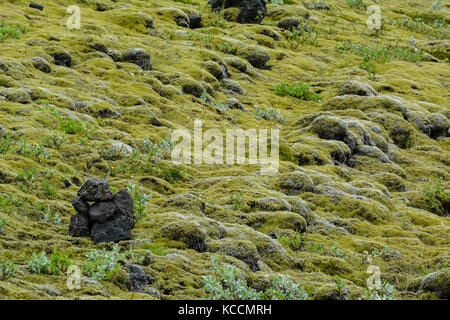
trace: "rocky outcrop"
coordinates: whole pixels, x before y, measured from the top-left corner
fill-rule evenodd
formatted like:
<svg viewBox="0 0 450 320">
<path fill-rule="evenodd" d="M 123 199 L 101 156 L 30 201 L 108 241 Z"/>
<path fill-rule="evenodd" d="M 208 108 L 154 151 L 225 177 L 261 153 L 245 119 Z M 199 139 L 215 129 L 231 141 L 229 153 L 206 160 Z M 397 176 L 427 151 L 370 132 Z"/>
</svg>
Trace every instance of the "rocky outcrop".
<svg viewBox="0 0 450 320">
<path fill-rule="evenodd" d="M 218 10 L 230 8 L 239 8 L 239 13 L 237 17 L 237 22 L 245 24 L 253 23 L 260 24 L 267 13 L 267 0 L 209 0 L 208 3 L 212 8 L 214 10 Z"/>
<path fill-rule="evenodd" d="M 131 235 L 130 230 L 134 228 L 134 222 L 133 201 L 129 193 L 125 190 L 121 190 L 114 195 L 107 181 L 103 179 L 89 180 L 81 187 L 76 196 L 71 202 L 78 214 L 72 217 L 69 227 L 69 235 L 76 237 L 81 237 L 90 236 L 94 243 L 107 242 L 115 242 L 131 239 Z"/>
</svg>

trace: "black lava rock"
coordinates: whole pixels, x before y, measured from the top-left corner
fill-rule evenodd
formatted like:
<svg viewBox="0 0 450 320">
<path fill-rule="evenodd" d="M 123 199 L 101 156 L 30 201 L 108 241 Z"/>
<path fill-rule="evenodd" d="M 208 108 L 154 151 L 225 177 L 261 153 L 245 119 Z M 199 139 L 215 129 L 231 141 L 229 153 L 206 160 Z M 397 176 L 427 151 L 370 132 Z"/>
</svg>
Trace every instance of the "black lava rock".
<svg viewBox="0 0 450 320">
<path fill-rule="evenodd" d="M 196 12 L 195 12 L 189 15 L 189 28 L 192 29 L 201 28 L 202 26 L 202 18 L 200 14 Z"/>
<path fill-rule="evenodd" d="M 60 52 L 56 52 L 52 54 L 52 55 L 54 59 L 54 63 L 57 65 L 67 67 L 71 67 L 72 65 L 72 59 L 71 55 L 66 52 L 62 51 Z"/>
<path fill-rule="evenodd" d="M 77 195 L 86 201 L 105 201 L 113 199 L 114 195 L 110 189 L 110 187 L 107 181 L 103 179 L 90 179 L 84 184 L 78 192 Z"/>
<path fill-rule="evenodd" d="M 87 201 L 83 200 L 81 197 L 77 197 L 73 199 L 72 198 L 71 203 L 72 205 L 77 212 L 81 214 L 87 215 L 89 212 L 89 207 L 90 207 Z"/>
<path fill-rule="evenodd" d="M 151 55 L 145 50 L 141 48 L 133 48 L 124 53 L 123 58 L 124 62 L 129 62 L 137 65 L 143 69 L 144 70 L 151 70 L 152 68 L 151 59 Z"/>
<path fill-rule="evenodd" d="M 142 267 L 135 265 L 124 265 L 127 267 L 128 271 L 129 282 L 127 284 L 128 290 L 132 291 L 141 292 L 142 292 L 145 287 L 149 284 L 150 278 L 143 270 Z"/>
<path fill-rule="evenodd" d="M 103 242 L 116 242 L 124 240 L 131 240 L 130 224 L 128 220 L 119 217 L 112 220 L 107 221 L 102 223 L 98 222 L 93 224 L 90 231 L 90 235 L 93 242 L 96 244 Z"/>
<path fill-rule="evenodd" d="M 104 222 L 111 218 L 115 212 L 116 208 L 115 204 L 111 201 L 100 201 L 102 202 L 97 202 L 90 207 L 89 212 L 89 217 L 90 221 L 99 222 Z"/>
<path fill-rule="evenodd" d="M 90 235 L 89 225 L 89 221 L 88 218 L 84 215 L 82 214 L 78 214 L 72 217 L 71 218 L 71 219 L 69 227 L 69 234 L 74 237 L 85 237 Z"/>
<path fill-rule="evenodd" d="M 78 237 L 90 236 L 95 243 L 106 242 L 115 242 L 131 239 L 131 229 L 133 229 L 135 224 L 133 206 L 133 201 L 130 194 L 125 190 L 121 190 L 114 196 L 107 181 L 103 179 L 94 180 L 90 179 L 82 186 L 78 192 L 78 196 L 70 201 L 78 214 L 72 217 L 69 227 L 69 235 Z M 94 202 L 91 206 L 88 202 Z"/>
<path fill-rule="evenodd" d="M 212 8 L 214 10 L 220 10 L 235 7 L 241 9 L 237 18 L 237 22 L 245 24 L 249 24 L 251 23 L 256 24 L 260 24 L 266 15 L 267 13 L 267 0 L 209 0 L 208 3 Z"/>
<path fill-rule="evenodd" d="M 42 5 L 36 4 L 31 3 L 30 5 L 29 3 L 29 7 L 32 8 L 37 9 L 42 11 L 44 7 Z"/>
</svg>

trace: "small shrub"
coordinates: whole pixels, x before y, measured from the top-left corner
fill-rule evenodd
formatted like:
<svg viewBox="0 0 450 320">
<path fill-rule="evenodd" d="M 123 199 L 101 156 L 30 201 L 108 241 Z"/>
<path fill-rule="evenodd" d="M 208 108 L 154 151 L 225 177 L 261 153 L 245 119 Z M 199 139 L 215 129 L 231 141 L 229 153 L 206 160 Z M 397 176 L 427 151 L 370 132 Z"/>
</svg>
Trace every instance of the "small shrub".
<svg viewBox="0 0 450 320">
<path fill-rule="evenodd" d="M 217 45 L 217 50 L 227 54 L 230 54 L 235 55 L 237 51 L 237 48 L 225 42 L 222 44 Z"/>
<path fill-rule="evenodd" d="M 297 84 L 290 84 L 283 82 L 278 85 L 273 87 L 273 89 L 277 94 L 285 96 L 289 95 L 295 97 L 308 101 L 318 101 L 322 99 L 321 95 L 309 91 L 311 86 L 310 85 L 299 80 Z"/>
<path fill-rule="evenodd" d="M 69 141 L 65 136 L 52 135 L 50 136 L 46 136 L 42 141 L 45 147 L 53 148 L 59 151 L 60 151 L 62 144 L 63 144 Z"/>
<path fill-rule="evenodd" d="M 285 275 L 278 275 L 273 278 L 271 283 L 271 287 L 264 292 L 256 290 L 248 286 L 246 280 L 241 279 L 236 267 L 229 265 L 219 266 L 216 256 L 211 257 L 213 275 L 203 276 L 204 290 L 209 294 L 208 298 L 212 300 L 305 300 L 309 298 L 304 286 L 301 287 Z"/>
<path fill-rule="evenodd" d="M 359 68 L 366 71 L 368 73 L 370 81 L 371 80 L 375 80 L 376 78 L 376 66 L 374 62 L 372 61 L 366 61 L 368 62 L 364 62 L 360 63 Z"/>
<path fill-rule="evenodd" d="M 325 0 L 317 0 L 314 2 L 305 3 L 305 4 L 309 9 L 314 10 L 330 10 L 330 8 L 329 6 Z"/>
<path fill-rule="evenodd" d="M 17 153 L 23 156 L 31 158 L 34 158 L 40 162 L 43 162 L 48 159 L 52 157 L 52 154 L 42 145 L 36 142 L 32 143 L 31 145 L 25 142 L 26 141 L 21 141 L 19 144 L 19 148 L 17 151 Z"/>
<path fill-rule="evenodd" d="M 84 266 L 83 273 L 94 280 L 98 281 L 105 280 L 109 280 L 120 268 L 119 261 L 124 259 L 123 254 L 120 254 L 120 249 L 118 245 L 114 245 L 112 251 L 107 251 L 104 248 L 102 251 L 94 250 L 85 255 L 88 260 Z"/>
<path fill-rule="evenodd" d="M 20 189 L 25 192 L 28 192 L 34 181 L 35 181 L 36 175 L 39 171 L 35 168 L 30 168 L 22 172 L 18 173 L 16 177 L 16 180 Z"/>
<path fill-rule="evenodd" d="M 424 188 L 424 192 L 430 204 L 431 211 L 439 215 L 445 216 L 449 216 L 450 206 L 450 192 L 443 187 L 442 183 L 443 179 L 441 178 L 440 180 L 430 183 Z"/>
<path fill-rule="evenodd" d="M 308 294 L 304 286 L 301 287 L 286 275 L 276 275 L 272 281 L 272 285 L 266 292 L 264 295 L 264 300 L 308 300 Z"/>
<path fill-rule="evenodd" d="M 339 295 L 341 297 L 342 297 L 348 294 L 348 289 L 347 287 L 341 278 L 337 275 L 336 275 L 333 277 L 336 285 L 338 289 Z"/>
<path fill-rule="evenodd" d="M 56 186 L 49 180 L 43 180 L 41 184 L 42 188 L 47 196 L 55 195 L 56 193 Z"/>
<path fill-rule="evenodd" d="M 136 221 L 138 221 L 146 217 L 147 216 L 145 212 L 144 212 L 147 205 L 147 202 L 152 198 L 152 194 L 146 194 L 140 191 L 138 186 L 134 185 L 130 185 L 127 189 L 131 196 L 133 200 L 133 205 L 134 213 Z"/>
<path fill-rule="evenodd" d="M 47 207 L 40 212 L 42 212 L 41 221 L 47 223 L 59 224 L 61 223 L 61 219 L 58 213 L 55 213 L 51 211 L 50 207 Z"/>
<path fill-rule="evenodd" d="M 0 261 L 0 280 L 2 280 L 3 281 L 15 276 L 17 272 L 14 265 L 11 261 Z"/>
<path fill-rule="evenodd" d="M 0 194 L 0 207 L 4 213 L 9 214 L 12 212 L 13 207 L 11 203 L 11 200 L 10 196 L 4 194 Z M 1 217 L 0 220 L 2 219 Z M 3 219 L 5 219 L 4 217 Z M 1 221 L 0 223 L 1 225 Z"/>
<path fill-rule="evenodd" d="M 430 8 L 430 10 L 441 10 L 442 8 L 442 0 L 438 0 L 433 3 L 432 4 Z"/>
<path fill-rule="evenodd" d="M 257 106 L 255 108 L 255 115 L 264 119 L 272 121 L 276 121 L 282 124 L 284 124 L 286 121 L 278 110 L 271 108 L 269 108 L 265 110 Z"/>
<path fill-rule="evenodd" d="M 231 205 L 232 203 L 232 208 L 234 211 L 238 211 L 241 209 L 242 201 L 242 197 L 243 193 L 241 192 L 234 192 L 230 195 Z"/>
<path fill-rule="evenodd" d="M 298 232 L 297 231 L 294 237 L 293 237 L 277 235 L 277 240 L 283 245 L 290 248 L 295 251 L 300 250 L 304 244 L 304 239 L 302 239 L 300 233 Z"/>
<path fill-rule="evenodd" d="M 12 135 L 8 134 L 6 135 L 0 139 L 0 154 L 4 154 L 8 153 L 13 143 Z"/>
<path fill-rule="evenodd" d="M 25 33 L 28 30 L 27 27 L 22 26 L 18 25 L 10 25 L 6 23 L 0 21 L 0 43 L 2 42 L 9 37 L 17 39 L 19 39 L 21 34 Z"/>
<path fill-rule="evenodd" d="M 172 140 L 170 135 L 163 138 L 165 139 L 160 140 L 159 144 L 154 143 L 147 137 L 146 136 L 143 142 L 143 143 L 145 151 L 150 157 L 154 157 L 164 159 L 169 158 L 175 146 L 175 142 L 173 141 Z"/>
<path fill-rule="evenodd" d="M 380 288 L 378 289 L 375 288 L 371 290 L 367 289 L 363 298 L 363 300 L 395 300 L 395 289 L 394 285 L 390 284 L 390 283 L 386 281 L 382 283 Z"/>
<path fill-rule="evenodd" d="M 5 234 L 5 230 L 6 226 L 10 223 L 9 222 L 6 218 L 0 216 L 0 235 Z"/>
<path fill-rule="evenodd" d="M 161 245 L 153 244 L 151 244 L 149 245 L 144 246 L 145 249 L 147 249 L 153 254 L 157 256 L 163 256 L 167 255 L 168 252 L 166 251 L 169 249 Z"/>
<path fill-rule="evenodd" d="M 324 250 L 323 249 L 323 248 L 319 242 L 312 242 L 314 243 L 310 243 L 308 247 L 308 251 L 312 253 L 312 252 L 316 252 L 322 254 Z"/>
<path fill-rule="evenodd" d="M 338 257 L 346 261 L 347 259 L 347 257 L 344 252 L 340 249 L 334 244 L 333 243 L 332 249 L 337 257 Z"/>
<path fill-rule="evenodd" d="M 67 257 L 62 256 L 55 251 L 53 253 L 49 258 L 44 251 L 43 251 L 38 254 L 33 252 L 31 259 L 28 263 L 28 267 L 29 267 L 32 273 L 41 274 L 56 275 L 60 275 L 62 271 L 62 267 L 64 267 L 68 261 L 67 267 L 70 263 L 70 262 Z"/>
<path fill-rule="evenodd" d="M 347 5 L 351 8 L 356 8 L 360 10 L 367 10 L 367 4 L 365 4 L 363 0 L 347 0 Z"/>
</svg>

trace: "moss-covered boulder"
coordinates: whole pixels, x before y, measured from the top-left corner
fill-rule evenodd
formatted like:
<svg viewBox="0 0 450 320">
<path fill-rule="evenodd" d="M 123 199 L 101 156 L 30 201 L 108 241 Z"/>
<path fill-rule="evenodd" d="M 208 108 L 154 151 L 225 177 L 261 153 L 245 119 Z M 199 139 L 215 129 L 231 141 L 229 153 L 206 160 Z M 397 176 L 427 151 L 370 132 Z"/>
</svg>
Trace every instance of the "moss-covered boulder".
<svg viewBox="0 0 450 320">
<path fill-rule="evenodd" d="M 438 298 L 447 300 L 450 299 L 450 269 L 447 268 L 436 272 L 431 273 L 424 277 L 421 282 L 419 293 L 424 292 L 430 292 L 435 294 Z"/>
</svg>

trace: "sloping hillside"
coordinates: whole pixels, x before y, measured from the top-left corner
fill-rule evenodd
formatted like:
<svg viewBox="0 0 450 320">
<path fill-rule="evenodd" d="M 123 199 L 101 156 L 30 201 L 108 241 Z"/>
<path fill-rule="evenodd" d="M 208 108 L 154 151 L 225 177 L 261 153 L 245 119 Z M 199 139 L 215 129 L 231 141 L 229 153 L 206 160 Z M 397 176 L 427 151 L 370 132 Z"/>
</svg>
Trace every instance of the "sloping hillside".
<svg viewBox="0 0 450 320">
<path fill-rule="evenodd" d="M 212 11 L 206 0 L 77 0 L 40 0 L 43 10 L 30 8 L 27 0 L 0 0 L 0 223 L 0 297 L 8 299 L 198 299 L 209 296 L 202 277 L 211 274 L 212 260 L 237 267 L 250 288 L 266 292 L 277 274 L 287 275 L 307 292 L 309 299 L 367 299 L 368 266 L 378 266 L 382 285 L 378 296 L 392 297 L 392 284 L 396 299 L 448 299 L 450 295 L 450 247 L 449 196 L 450 131 L 449 2 L 429 0 L 267 1 L 267 14 L 257 6 L 265 1 L 248 0 L 256 9 L 243 14 L 237 6 Z M 280 165 L 278 174 L 262 175 L 257 165 L 175 165 L 170 158 L 172 130 L 181 129 L 193 131 L 196 118 L 208 129 L 280 129 Z M 129 188 L 134 198 L 137 221 L 130 241 L 95 245 L 89 237 L 71 237 L 67 228 L 75 211 L 70 202 L 88 178 L 106 178 L 114 192 Z M 377 4 L 381 10 L 381 30 L 368 30 L 366 7 Z M 76 264 L 83 274 L 81 288 L 70 290 L 67 285 L 67 266 Z M 80 7 L 80 29 L 69 29 L 66 22 L 71 15 L 66 10 L 73 5 Z M 106 250 L 99 258 L 94 250 Z M 138 292 L 135 281 L 141 278 Z"/>
</svg>

